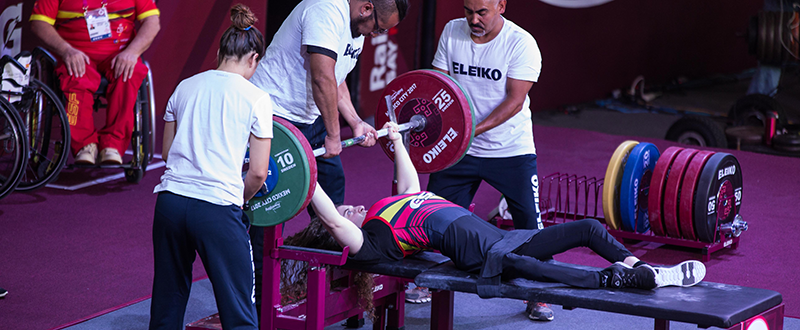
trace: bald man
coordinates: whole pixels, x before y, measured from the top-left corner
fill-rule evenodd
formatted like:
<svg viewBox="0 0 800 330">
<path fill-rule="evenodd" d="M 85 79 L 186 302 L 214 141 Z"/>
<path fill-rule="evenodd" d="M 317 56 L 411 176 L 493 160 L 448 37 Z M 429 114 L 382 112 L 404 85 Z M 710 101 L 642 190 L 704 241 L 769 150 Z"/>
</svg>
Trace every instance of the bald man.
<svg viewBox="0 0 800 330">
<path fill-rule="evenodd" d="M 525 30 L 501 15 L 506 11 L 507 0 L 464 0 L 465 17 L 452 20 L 444 27 L 432 65 L 435 69 L 451 75 L 461 85 L 472 100 L 477 121 L 474 140 L 466 155 L 460 162 L 448 169 L 430 175 L 427 190 L 468 209 L 481 182 L 485 181 L 502 193 L 506 199 L 516 229 L 543 229 L 539 210 L 537 157 L 534 142 L 528 92 L 538 79 L 541 69 L 541 55 L 536 40 Z M 553 320 L 553 312 L 547 305 L 531 302 L 528 306 L 528 315 L 532 320 Z"/>
</svg>

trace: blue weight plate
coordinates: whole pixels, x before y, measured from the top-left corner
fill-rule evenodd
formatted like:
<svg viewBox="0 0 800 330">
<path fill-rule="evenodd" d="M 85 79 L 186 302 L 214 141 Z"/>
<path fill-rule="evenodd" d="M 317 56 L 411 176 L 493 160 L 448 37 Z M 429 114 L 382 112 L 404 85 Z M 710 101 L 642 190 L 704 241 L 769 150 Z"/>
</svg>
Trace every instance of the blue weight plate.
<svg viewBox="0 0 800 330">
<path fill-rule="evenodd" d="M 263 197 L 274 189 L 278 182 L 279 178 L 279 171 L 277 171 L 277 164 L 272 156 L 270 159 L 268 171 L 268 175 L 263 186 L 253 197 Z"/>
<path fill-rule="evenodd" d="M 658 149 L 654 144 L 643 142 L 635 146 L 631 151 L 624 169 L 622 182 L 620 186 L 620 214 L 624 230 L 644 233 L 650 229 L 650 225 L 648 208 L 649 190 L 652 174 L 660 154 Z"/>
<path fill-rule="evenodd" d="M 742 199 L 742 171 L 737 159 L 731 154 L 719 152 L 710 157 L 704 166 L 698 182 L 694 199 L 694 221 L 696 233 L 700 241 L 711 243 L 720 240 L 719 229 L 720 225 L 733 222 L 734 218 L 740 211 Z"/>
</svg>

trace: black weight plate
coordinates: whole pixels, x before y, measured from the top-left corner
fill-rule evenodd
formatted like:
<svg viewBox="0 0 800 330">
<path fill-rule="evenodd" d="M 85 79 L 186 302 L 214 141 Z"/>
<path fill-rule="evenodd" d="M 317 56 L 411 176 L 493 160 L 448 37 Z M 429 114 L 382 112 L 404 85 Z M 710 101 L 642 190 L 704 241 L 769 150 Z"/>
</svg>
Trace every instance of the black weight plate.
<svg viewBox="0 0 800 330">
<path fill-rule="evenodd" d="M 709 158 L 702 171 L 697 187 L 694 204 L 695 230 L 700 240 L 704 242 L 712 243 L 719 240 L 718 229 L 719 225 L 733 222 L 734 218 L 740 211 L 742 199 L 742 171 L 737 159 L 733 155 L 726 153 L 717 153 Z"/>
<path fill-rule="evenodd" d="M 772 145 L 774 149 L 788 152 L 800 152 L 800 134 L 793 132 L 791 133 L 778 135 L 774 136 L 772 141 Z"/>
</svg>

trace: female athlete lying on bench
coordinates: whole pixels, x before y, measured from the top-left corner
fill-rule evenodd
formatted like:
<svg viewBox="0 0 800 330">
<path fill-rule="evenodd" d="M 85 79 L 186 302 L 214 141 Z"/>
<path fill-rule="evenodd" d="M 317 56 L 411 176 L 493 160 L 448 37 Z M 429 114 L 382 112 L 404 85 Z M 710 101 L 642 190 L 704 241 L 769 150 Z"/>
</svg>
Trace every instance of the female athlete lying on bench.
<svg viewBox="0 0 800 330">
<path fill-rule="evenodd" d="M 429 192 L 421 191 L 417 173 L 404 146 L 396 124 L 386 123 L 389 130 L 388 138 L 394 143 L 398 195 L 382 199 L 367 210 L 362 206 L 335 206 L 318 185 L 311 202 L 322 224 L 340 246 L 349 246 L 349 263 L 371 264 L 396 261 L 422 250 L 437 250 L 452 260 L 457 268 L 472 272 L 479 272 L 485 283 L 486 296 L 492 296 L 492 284 L 499 284 L 500 275 L 519 277 L 537 281 L 558 282 L 582 288 L 626 288 L 653 289 L 665 286 L 692 286 L 701 281 L 705 274 L 705 266 L 699 261 L 690 260 L 671 267 L 657 267 L 642 262 L 611 236 L 596 219 L 582 220 L 551 226 L 541 230 L 523 230 L 505 231 L 497 228 L 465 209 Z M 546 262 L 554 255 L 580 246 L 586 246 L 613 264 L 604 269 L 595 271 Z"/>
</svg>

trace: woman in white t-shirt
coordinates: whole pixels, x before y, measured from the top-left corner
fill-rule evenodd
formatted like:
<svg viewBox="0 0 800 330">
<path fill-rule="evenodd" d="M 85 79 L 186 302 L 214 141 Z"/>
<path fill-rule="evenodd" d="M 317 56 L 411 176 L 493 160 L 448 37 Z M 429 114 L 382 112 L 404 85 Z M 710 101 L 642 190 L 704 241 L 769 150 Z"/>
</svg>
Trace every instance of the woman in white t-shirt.
<svg viewBox="0 0 800 330">
<path fill-rule="evenodd" d="M 174 329 L 183 327 L 183 318 L 192 280 L 192 266 L 196 254 L 200 256 L 213 287 L 222 326 L 226 329 L 256 329 L 258 324 L 254 300 L 254 272 L 248 232 L 249 221 L 240 207 L 253 196 L 266 180 L 272 134 L 272 109 L 269 95 L 247 81 L 255 72 L 265 47 L 262 34 L 251 25 L 257 20 L 249 8 L 240 4 L 231 9 L 232 26 L 227 29 L 220 40 L 217 69 L 203 72 L 182 81 L 169 99 L 166 110 L 163 149 L 166 170 L 154 192 L 158 194 L 154 217 L 153 238 L 155 269 L 151 309 L 150 329 Z M 249 143 L 250 167 L 243 181 L 241 177 L 242 163 Z"/>
</svg>

